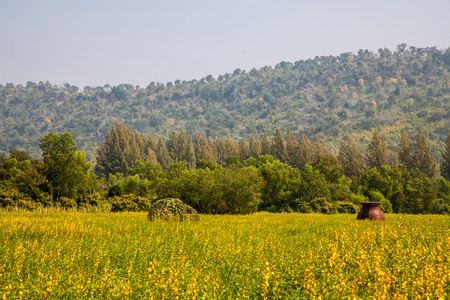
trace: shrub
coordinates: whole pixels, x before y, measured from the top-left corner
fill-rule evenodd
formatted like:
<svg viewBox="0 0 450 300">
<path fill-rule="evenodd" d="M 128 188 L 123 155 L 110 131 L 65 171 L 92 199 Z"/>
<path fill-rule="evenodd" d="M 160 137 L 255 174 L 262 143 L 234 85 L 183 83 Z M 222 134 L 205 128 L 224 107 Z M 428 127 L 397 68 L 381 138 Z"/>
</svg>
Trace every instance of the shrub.
<svg viewBox="0 0 450 300">
<path fill-rule="evenodd" d="M 53 204 L 54 204 L 52 195 L 51 195 L 44 193 L 40 193 L 37 198 L 37 203 L 39 203 L 43 205 L 45 207 L 53 206 Z"/>
<path fill-rule="evenodd" d="M 112 199 L 111 206 L 111 212 L 132 211 L 147 211 L 150 209 L 151 205 L 150 201 L 147 199 L 142 197 L 136 196 L 133 194 L 126 194 L 128 195 L 124 195 L 121 197 L 116 196 Z"/>
<path fill-rule="evenodd" d="M 15 203 L 12 198 L 7 197 L 4 197 L 0 198 L 0 206 L 6 208 L 13 207 Z"/>
<path fill-rule="evenodd" d="M 350 196 L 350 201 L 355 204 L 358 204 L 362 202 L 369 202 L 369 198 L 368 198 L 365 196 L 360 194 L 356 194 L 352 193 Z"/>
<path fill-rule="evenodd" d="M 15 185 L 14 187 L 11 183 L 7 182 L 0 182 L 0 207 L 2 207 L 7 208 L 16 206 L 19 200 L 23 199 L 29 201 L 27 200 L 32 200 L 27 196 L 26 196 L 19 191 Z"/>
<path fill-rule="evenodd" d="M 391 213 L 392 211 L 392 205 L 390 201 L 384 197 L 382 193 L 377 190 L 371 190 L 368 192 L 370 201 L 375 202 L 379 202 L 381 203 L 380 208 L 382 212 L 387 213 Z"/>
<path fill-rule="evenodd" d="M 124 193 L 124 189 L 122 185 L 118 184 L 113 184 L 108 190 L 108 197 L 122 196 Z"/>
<path fill-rule="evenodd" d="M 85 193 L 79 197 L 77 202 L 79 208 L 85 207 L 96 206 L 97 206 L 104 201 L 102 201 L 102 196 L 98 193 L 94 193 Z"/>
<path fill-rule="evenodd" d="M 137 211 L 137 204 L 132 201 L 131 199 L 117 196 L 116 196 L 112 199 L 111 206 L 112 204 L 111 209 L 112 212 L 131 211 Z"/>
<path fill-rule="evenodd" d="M 329 203 L 325 197 L 317 197 L 319 198 L 314 198 L 310 203 L 311 208 L 314 212 L 328 214 L 332 214 L 336 213 L 336 207 Z"/>
<path fill-rule="evenodd" d="M 73 199 L 65 197 L 61 197 L 58 202 L 59 205 L 64 208 L 76 208 L 77 206 L 77 202 Z"/>
<path fill-rule="evenodd" d="M 17 204 L 19 206 L 17 207 L 23 208 L 29 210 L 35 210 L 37 208 L 38 204 L 38 203 L 35 202 L 22 199 L 20 199 Z"/>
<path fill-rule="evenodd" d="M 341 213 L 345 213 L 354 214 L 358 213 L 360 209 L 359 206 L 351 202 L 340 202 L 342 203 L 338 203 L 338 207 L 337 208 L 340 214 Z"/>
</svg>

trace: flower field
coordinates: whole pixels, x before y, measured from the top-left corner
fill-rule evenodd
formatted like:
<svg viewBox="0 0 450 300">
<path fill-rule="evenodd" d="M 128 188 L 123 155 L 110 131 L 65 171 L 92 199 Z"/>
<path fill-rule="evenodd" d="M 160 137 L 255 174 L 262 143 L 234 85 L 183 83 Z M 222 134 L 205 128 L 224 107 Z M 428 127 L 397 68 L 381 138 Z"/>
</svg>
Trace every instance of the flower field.
<svg viewBox="0 0 450 300">
<path fill-rule="evenodd" d="M 356 215 L 283 214 L 260 213 L 242 216 L 216 216 L 202 215 L 199 222 L 147 222 L 145 213 L 93 214 L 73 213 L 32 213 L 0 212 L 0 296 L 4 299 L 61 299 L 127 299 L 334 299 L 347 296 L 352 299 L 448 299 L 450 295 L 450 218 L 441 216 L 386 215 L 387 222 L 356 221 Z"/>
</svg>

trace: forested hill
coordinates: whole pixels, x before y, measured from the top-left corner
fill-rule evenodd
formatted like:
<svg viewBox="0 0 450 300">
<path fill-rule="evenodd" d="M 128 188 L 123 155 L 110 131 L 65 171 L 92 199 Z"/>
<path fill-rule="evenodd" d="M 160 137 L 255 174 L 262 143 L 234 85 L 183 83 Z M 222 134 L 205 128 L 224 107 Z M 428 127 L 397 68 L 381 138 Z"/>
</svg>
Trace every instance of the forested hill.
<svg viewBox="0 0 450 300">
<path fill-rule="evenodd" d="M 396 150 L 402 126 L 413 136 L 420 126 L 425 132 L 435 157 L 440 160 L 439 151 L 443 149 L 450 127 L 450 49 L 422 48 L 408 47 L 401 43 L 394 52 L 381 48 L 377 53 L 361 50 L 356 53 L 344 53 L 338 56 L 317 57 L 292 63 L 282 62 L 273 67 L 267 67 L 245 71 L 238 69 L 214 79 L 211 75 L 199 80 L 151 83 L 146 88 L 124 83 L 118 86 L 85 87 L 81 90 L 69 84 L 59 87 L 53 86 L 48 82 L 28 82 L 26 86 L 10 84 L 0 85 L 0 153 L 6 153 L 12 147 L 28 151 L 35 156 L 39 155 L 38 139 L 51 131 L 59 133 L 67 131 L 72 133 L 80 150 L 85 151 L 89 160 L 93 160 L 96 147 L 117 120 L 123 120 L 125 124 L 144 134 L 167 136 L 170 131 L 182 129 L 192 134 L 197 132 L 212 137 L 248 138 L 252 134 L 257 138 L 266 133 L 271 136 L 277 127 L 284 131 L 289 127 L 295 135 L 306 134 L 310 136 L 317 134 L 332 150 L 338 148 L 345 135 L 352 135 L 355 142 L 364 147 L 368 144 L 374 128 L 378 128 L 387 140 L 387 148 Z"/>
</svg>

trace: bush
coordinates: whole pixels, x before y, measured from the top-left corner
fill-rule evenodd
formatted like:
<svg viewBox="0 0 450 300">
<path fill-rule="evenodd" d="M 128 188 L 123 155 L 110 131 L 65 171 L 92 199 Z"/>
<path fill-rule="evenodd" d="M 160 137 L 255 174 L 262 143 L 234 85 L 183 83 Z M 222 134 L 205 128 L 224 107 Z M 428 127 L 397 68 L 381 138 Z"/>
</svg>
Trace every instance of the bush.
<svg viewBox="0 0 450 300">
<path fill-rule="evenodd" d="M 133 211 L 137 211 L 137 204 L 135 203 L 130 199 L 117 196 L 116 196 L 112 199 L 111 206 L 111 212 Z"/>
<path fill-rule="evenodd" d="M 332 214 L 336 213 L 337 208 L 330 203 L 329 203 L 325 197 L 317 197 L 319 198 L 314 198 L 310 203 L 311 208 L 314 212 L 328 214 Z"/>
<path fill-rule="evenodd" d="M 387 213 L 392 213 L 392 205 L 390 201 L 384 197 L 382 193 L 377 190 L 371 190 L 368 192 L 370 201 L 375 202 L 379 202 L 381 203 L 380 208 L 382 212 Z"/>
<path fill-rule="evenodd" d="M 0 207 L 2 207 L 7 208 L 16 206 L 17 204 L 20 200 L 24 200 L 28 201 L 31 200 L 29 197 L 23 194 L 19 191 L 17 187 L 8 182 L 0 182 Z"/>
<path fill-rule="evenodd" d="M 355 204 L 358 204 L 362 202 L 369 202 L 369 198 L 368 198 L 365 196 L 360 194 L 356 194 L 352 193 L 350 196 L 350 201 Z"/>
<path fill-rule="evenodd" d="M 35 202 L 22 199 L 21 198 L 18 202 L 18 207 L 29 210 L 31 211 L 36 209 L 38 205 L 39 204 Z"/>
<path fill-rule="evenodd" d="M 36 199 L 38 204 L 40 203 L 41 204 L 45 207 L 49 207 L 54 205 L 52 204 L 54 204 L 52 195 L 44 194 L 45 193 L 40 193 Z"/>
<path fill-rule="evenodd" d="M 116 196 L 112 199 L 111 206 L 111 211 L 113 212 L 130 211 L 147 211 L 150 209 L 151 205 L 150 201 L 148 199 L 130 194 L 126 194 L 128 195 L 124 195 L 121 197 Z"/>
<path fill-rule="evenodd" d="M 77 202 L 73 199 L 65 197 L 61 197 L 58 202 L 59 205 L 64 208 L 76 208 L 77 206 Z"/>
<path fill-rule="evenodd" d="M 103 202 L 102 200 L 102 196 L 100 194 L 93 192 L 95 193 L 85 193 L 79 197 L 77 202 L 79 208 L 84 207 L 97 206 Z"/>
<path fill-rule="evenodd" d="M 120 184 L 113 184 L 108 190 L 108 197 L 113 197 L 117 196 L 121 197 L 124 193 L 124 187 Z"/>
<path fill-rule="evenodd" d="M 4 197 L 0 198 L 0 206 L 4 208 L 7 208 L 12 207 L 16 204 L 15 203 L 12 198 L 7 197 Z"/>
<path fill-rule="evenodd" d="M 338 203 L 338 207 L 337 208 L 340 214 L 341 213 L 355 214 L 359 212 L 360 208 L 359 206 L 351 202 L 340 202 L 342 203 Z"/>
</svg>

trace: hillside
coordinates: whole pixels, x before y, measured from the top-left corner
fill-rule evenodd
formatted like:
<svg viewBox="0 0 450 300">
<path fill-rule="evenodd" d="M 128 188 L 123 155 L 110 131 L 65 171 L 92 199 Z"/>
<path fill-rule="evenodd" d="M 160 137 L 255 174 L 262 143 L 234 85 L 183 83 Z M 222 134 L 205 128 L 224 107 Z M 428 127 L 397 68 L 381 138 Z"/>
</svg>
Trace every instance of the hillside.
<svg viewBox="0 0 450 300">
<path fill-rule="evenodd" d="M 0 154 L 8 152 L 10 147 L 23 149 L 39 157 L 38 139 L 51 131 L 59 133 L 66 131 L 72 132 L 80 150 L 85 151 L 89 160 L 93 160 L 96 147 L 117 120 L 123 120 L 125 124 L 142 133 L 166 137 L 170 131 L 182 129 L 192 134 L 197 132 L 213 137 L 247 138 L 252 134 L 259 138 L 264 132 L 272 136 L 277 127 L 284 131 L 289 127 L 296 136 L 302 134 L 313 135 L 318 134 L 330 149 L 338 150 L 339 142 L 347 135 L 352 135 L 363 151 L 369 142 L 374 128 L 378 128 L 386 139 L 389 149 L 396 150 L 402 126 L 406 128 L 412 139 L 420 126 L 424 129 L 436 159 L 440 159 L 439 151 L 443 149 L 450 127 L 450 48 L 442 51 L 435 48 L 415 48 L 400 44 L 394 52 L 381 48 L 376 54 L 366 50 L 334 56 L 322 57 L 294 62 L 282 62 L 273 67 L 267 66 L 258 70 L 243 71 L 239 69 L 215 78 L 209 75 L 199 80 L 150 83 L 146 88 L 125 84 L 117 86 L 85 87 L 81 90 L 69 84 L 59 87 L 53 86 L 48 82 L 28 82 L 25 86 L 12 84 L 0 85 Z"/>
</svg>

